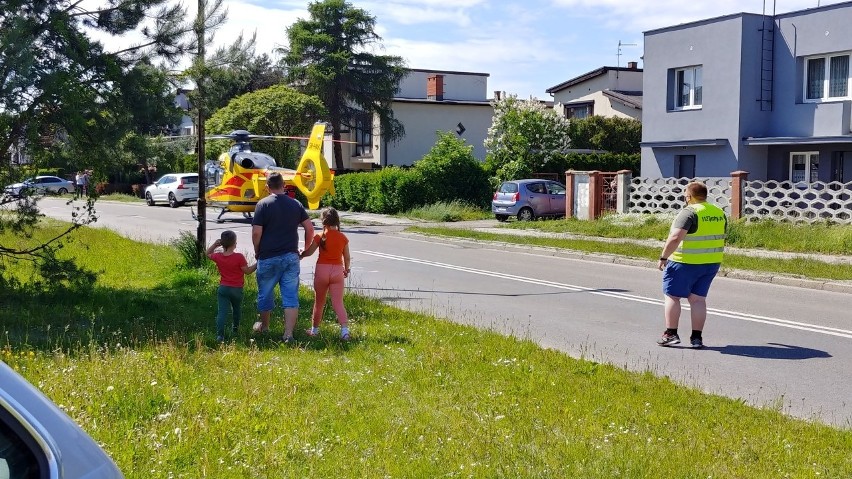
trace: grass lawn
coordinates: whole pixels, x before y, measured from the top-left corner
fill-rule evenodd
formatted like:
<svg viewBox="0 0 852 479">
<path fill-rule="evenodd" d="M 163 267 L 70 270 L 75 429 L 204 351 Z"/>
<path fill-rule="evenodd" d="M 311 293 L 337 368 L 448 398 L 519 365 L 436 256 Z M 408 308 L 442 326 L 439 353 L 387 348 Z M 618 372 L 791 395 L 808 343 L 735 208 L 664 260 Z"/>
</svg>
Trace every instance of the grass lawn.
<svg viewBox="0 0 852 479">
<path fill-rule="evenodd" d="M 771 220 L 757 221 L 737 221 L 729 223 L 727 242 L 729 246 L 749 249 L 753 248 L 792 252 L 852 255 L 852 225 L 840 225 L 823 222 L 812 224 L 796 224 Z M 665 215 L 646 215 L 627 214 L 623 215 L 609 215 L 593 221 L 570 219 L 564 220 L 523 222 L 517 221 L 506 223 L 505 227 L 519 229 L 531 229 L 548 232 L 568 233 L 615 238 L 626 238 L 663 240 L 667 237 L 673 216 Z"/>
<path fill-rule="evenodd" d="M 249 277 L 243 324 L 236 339 L 219 346 L 214 339 L 216 276 L 212 269 L 178 269 L 179 255 L 172 247 L 140 244 L 100 229 L 79 229 L 59 255 L 99 274 L 94 284 L 33 284 L 30 264 L 2 263 L 18 280 L 0 288 L 0 356 L 61 406 L 108 451 L 129 478 L 435 477 L 512 478 L 707 478 L 821 478 L 852 477 L 852 432 L 794 419 L 770 409 L 756 410 L 734 400 L 707 395 L 646 373 L 629 373 L 607 365 L 571 358 L 522 339 L 508 337 L 385 306 L 377 301 L 349 294 L 346 300 L 354 335 L 352 343 L 340 342 L 330 308 L 319 338 L 304 336 L 312 294 L 303 289 L 297 347 L 282 346 L 272 337 L 251 338 L 248 331 L 254 318 L 255 282 Z M 0 245 L 25 242 L 7 233 L 0 236 Z"/>
</svg>

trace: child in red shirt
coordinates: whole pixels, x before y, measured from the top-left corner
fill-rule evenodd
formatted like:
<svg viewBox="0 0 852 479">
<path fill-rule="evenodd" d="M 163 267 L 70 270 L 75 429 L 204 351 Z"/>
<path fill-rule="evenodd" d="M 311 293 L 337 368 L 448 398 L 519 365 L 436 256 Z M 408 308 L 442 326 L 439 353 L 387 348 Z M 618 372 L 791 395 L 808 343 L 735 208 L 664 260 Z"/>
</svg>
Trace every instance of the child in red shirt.
<svg viewBox="0 0 852 479">
<path fill-rule="evenodd" d="M 241 305 L 243 297 L 244 276 L 253 273 L 256 269 L 257 265 L 248 266 L 247 261 L 243 254 L 235 252 L 236 244 L 236 235 L 233 231 L 227 230 L 222 232 L 220 239 L 216 240 L 207 250 L 207 256 L 216 264 L 220 274 L 220 284 L 217 291 L 218 311 L 216 320 L 217 342 L 224 342 L 224 334 L 225 320 L 229 309 L 232 309 L 233 322 L 232 333 L 237 333 L 241 316 Z M 224 251 L 220 252 L 214 251 L 221 246 Z"/>
<path fill-rule="evenodd" d="M 315 269 L 314 280 L 315 300 L 312 317 L 312 327 L 306 332 L 310 336 L 315 336 L 319 334 L 319 328 L 324 310 L 327 292 L 331 291 L 331 302 L 341 328 L 341 338 L 347 342 L 350 338 L 350 333 L 348 325 L 348 317 L 343 300 L 345 286 L 344 281 L 350 273 L 350 263 L 349 240 L 340 230 L 340 221 L 338 212 L 333 208 L 327 208 L 322 212 L 321 217 L 323 228 L 322 234 L 315 236 L 312 243 L 299 257 L 303 258 L 312 255 L 318 248 L 320 252 Z"/>
</svg>

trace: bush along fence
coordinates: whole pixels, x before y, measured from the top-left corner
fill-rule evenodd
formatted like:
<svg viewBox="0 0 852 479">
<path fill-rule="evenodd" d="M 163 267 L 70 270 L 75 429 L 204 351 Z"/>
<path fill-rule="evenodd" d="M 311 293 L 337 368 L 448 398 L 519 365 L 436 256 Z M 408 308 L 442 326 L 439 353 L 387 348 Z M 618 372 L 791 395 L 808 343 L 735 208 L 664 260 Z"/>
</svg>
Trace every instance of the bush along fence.
<svg viewBox="0 0 852 479">
<path fill-rule="evenodd" d="M 701 181 L 708 186 L 708 200 L 720 207 L 734 220 L 742 218 L 750 220 L 772 219 L 808 223 L 823 221 L 852 225 L 852 183 L 826 182 L 794 183 L 789 181 L 767 180 L 748 180 L 748 171 L 733 171 L 730 177 L 696 178 L 634 178 L 629 170 L 610 172 L 568 170 L 566 174 L 566 218 L 595 219 L 606 213 L 641 213 L 646 214 L 675 213 L 684 206 L 683 192 L 690 181 Z"/>
</svg>

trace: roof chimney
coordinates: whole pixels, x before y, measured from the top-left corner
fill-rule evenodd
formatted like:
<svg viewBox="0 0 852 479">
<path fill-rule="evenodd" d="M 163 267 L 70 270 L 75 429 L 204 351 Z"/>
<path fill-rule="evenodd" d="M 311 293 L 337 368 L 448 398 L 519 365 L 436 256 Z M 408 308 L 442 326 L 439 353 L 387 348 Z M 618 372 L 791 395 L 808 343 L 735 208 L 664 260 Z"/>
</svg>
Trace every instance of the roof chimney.
<svg viewBox="0 0 852 479">
<path fill-rule="evenodd" d="M 502 91 L 496 90 L 494 92 L 494 99 L 499 101 L 499 100 L 503 99 L 501 97 L 501 92 Z"/>
<path fill-rule="evenodd" d="M 443 101 L 444 91 L 444 75 L 435 74 L 428 77 L 427 80 L 427 99 L 435 101 Z"/>
<path fill-rule="evenodd" d="M 632 70 L 637 70 L 638 68 L 638 62 L 632 61 L 634 62 L 628 62 L 627 67 Z"/>
</svg>

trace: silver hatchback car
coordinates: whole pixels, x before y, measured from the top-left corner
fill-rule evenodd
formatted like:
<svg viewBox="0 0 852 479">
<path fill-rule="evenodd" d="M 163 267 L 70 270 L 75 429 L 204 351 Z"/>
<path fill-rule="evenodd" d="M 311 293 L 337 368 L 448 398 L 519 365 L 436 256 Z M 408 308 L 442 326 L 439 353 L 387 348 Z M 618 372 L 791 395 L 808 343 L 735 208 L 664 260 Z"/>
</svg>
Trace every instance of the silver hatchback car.
<svg viewBox="0 0 852 479">
<path fill-rule="evenodd" d="M 522 221 L 529 221 L 541 217 L 557 217 L 565 215 L 566 207 L 566 187 L 557 181 L 538 179 L 523 179 L 503 182 L 494 194 L 492 201 L 492 211 L 498 221 L 506 221 L 511 215 Z"/>
<path fill-rule="evenodd" d="M 0 478 L 110 479 L 118 479 L 124 477 L 109 456 L 68 416 L 52 402 L 5 363 L 0 360 Z"/>
</svg>

